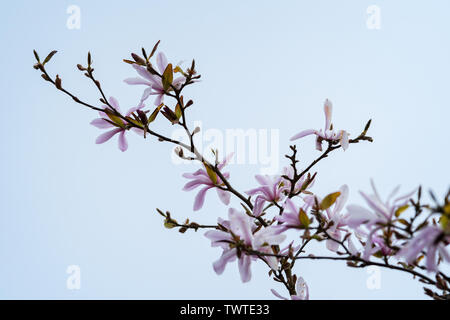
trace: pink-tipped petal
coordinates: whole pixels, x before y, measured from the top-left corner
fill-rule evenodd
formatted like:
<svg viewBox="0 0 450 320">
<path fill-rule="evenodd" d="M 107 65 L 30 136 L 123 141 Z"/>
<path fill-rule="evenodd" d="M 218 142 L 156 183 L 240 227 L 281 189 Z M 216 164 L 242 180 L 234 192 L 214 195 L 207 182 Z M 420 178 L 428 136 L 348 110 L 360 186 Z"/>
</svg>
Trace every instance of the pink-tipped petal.
<svg viewBox="0 0 450 320">
<path fill-rule="evenodd" d="M 96 141 L 94 142 L 97 144 L 101 144 L 109 140 L 116 134 L 122 131 L 122 129 L 120 128 L 112 130 L 111 130 L 104 133 L 97 137 Z"/>
<path fill-rule="evenodd" d="M 348 149 L 349 145 L 349 136 L 347 132 L 346 131 L 342 131 L 341 140 L 340 138 L 340 143 L 344 151 Z"/>
<path fill-rule="evenodd" d="M 163 52 L 159 52 L 156 58 L 157 65 L 161 74 L 164 73 L 165 70 L 168 64 L 167 58 Z"/>
<path fill-rule="evenodd" d="M 309 135 L 317 133 L 316 132 L 316 130 L 312 129 L 306 129 L 308 130 L 304 130 L 295 135 L 290 138 L 290 141 L 296 140 Z"/>
<path fill-rule="evenodd" d="M 152 87 L 148 87 L 150 88 L 145 89 L 143 93 L 141 98 L 141 102 L 145 101 L 150 95 L 152 92 Z"/>
<path fill-rule="evenodd" d="M 229 205 L 231 196 L 232 195 L 228 192 L 217 188 L 217 193 L 220 199 L 225 205 Z"/>
<path fill-rule="evenodd" d="M 119 149 L 123 152 L 127 150 L 128 148 L 128 144 L 125 135 L 125 130 L 122 130 L 119 135 L 118 144 Z"/>
<path fill-rule="evenodd" d="M 213 268 L 215 272 L 219 275 L 223 273 L 227 264 L 235 260 L 237 256 L 236 255 L 236 249 L 230 249 L 232 250 L 227 250 L 222 253 L 221 257 L 217 261 L 213 263 Z"/>
<path fill-rule="evenodd" d="M 211 188 L 211 186 L 207 186 L 199 191 L 195 198 L 193 209 L 195 211 L 196 211 L 200 210 L 203 206 L 205 199 L 206 192 Z"/>
<path fill-rule="evenodd" d="M 139 75 L 149 81 L 154 81 L 153 76 L 149 73 L 147 69 L 141 66 L 134 64 L 133 63 L 133 68 L 137 71 Z"/>
<path fill-rule="evenodd" d="M 272 289 L 271 290 L 272 294 L 278 298 L 284 300 L 288 300 L 288 299 L 280 295 L 276 290 Z"/>
<path fill-rule="evenodd" d="M 132 78 L 128 78 L 124 79 L 124 82 L 130 85 L 144 85 L 151 86 L 151 83 L 149 81 L 139 77 L 134 77 Z"/>
<path fill-rule="evenodd" d="M 162 103 L 164 98 L 164 94 L 158 94 L 156 98 L 155 97 L 154 105 L 158 106 Z"/>
<path fill-rule="evenodd" d="M 110 105 L 115 109 L 120 112 L 120 107 L 118 102 L 117 99 L 111 96 L 108 101 L 109 101 Z"/>
<path fill-rule="evenodd" d="M 114 127 L 114 125 L 113 125 L 104 119 L 102 118 L 97 118 L 90 122 L 92 123 L 89 123 L 97 128 L 101 129 L 105 129 Z"/>
<path fill-rule="evenodd" d="M 261 215 L 263 211 L 264 207 L 264 205 L 265 201 L 263 197 L 259 196 L 258 196 L 255 201 L 255 204 L 253 210 L 253 215 L 257 217 Z"/>
<path fill-rule="evenodd" d="M 326 99 L 324 104 L 325 122 L 325 130 L 329 130 L 331 126 L 332 110 L 332 102 L 327 99 Z"/>
<path fill-rule="evenodd" d="M 243 283 L 247 282 L 251 280 L 251 258 L 247 255 L 242 255 L 238 262 L 239 272 L 240 272 L 241 280 Z"/>
</svg>

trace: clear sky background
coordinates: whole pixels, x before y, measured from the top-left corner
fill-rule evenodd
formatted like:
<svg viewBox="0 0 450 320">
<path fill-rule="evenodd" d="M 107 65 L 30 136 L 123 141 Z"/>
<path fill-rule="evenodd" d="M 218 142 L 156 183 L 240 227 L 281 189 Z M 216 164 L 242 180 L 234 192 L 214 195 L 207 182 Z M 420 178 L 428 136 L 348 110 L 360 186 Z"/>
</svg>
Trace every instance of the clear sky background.
<svg viewBox="0 0 450 320">
<path fill-rule="evenodd" d="M 334 191 L 344 182 L 350 186 L 350 202 L 362 203 L 358 190 L 369 190 L 369 178 L 374 178 L 384 196 L 399 183 L 405 192 L 420 184 L 442 196 L 449 186 L 449 120 L 450 26 L 448 1 L 277 1 L 129 1 L 11 1 L 3 3 L 0 12 L 1 59 L 0 132 L 0 298 L 51 298 L 70 299 L 93 298 L 182 299 L 249 298 L 272 299 L 270 288 L 283 289 L 268 279 L 265 266 L 255 263 L 251 283 L 241 284 L 236 264 L 229 265 L 222 276 L 217 276 L 210 265 L 221 253 L 203 237 L 202 232 L 181 234 L 164 228 L 155 207 L 171 211 L 175 218 L 211 223 L 228 212 L 213 192 L 208 194 L 204 209 L 192 213 L 194 194 L 181 191 L 185 182 L 181 174 L 195 167 L 172 164 L 169 145 L 129 134 L 129 151 L 122 153 L 117 148 L 116 139 L 100 146 L 93 144 L 100 131 L 88 124 L 97 114 L 77 105 L 43 81 L 33 68 L 33 48 L 43 56 L 54 49 L 59 51 L 48 66 L 49 71 L 62 77 L 63 85 L 92 103 L 99 100 L 97 91 L 74 66 L 85 62 L 87 50 L 92 52 L 97 75 L 108 95 L 115 95 L 124 108 L 137 104 L 142 88 L 128 86 L 121 80 L 135 75 L 134 69 L 121 61 L 144 46 L 149 50 L 157 40 L 162 39 L 161 48 L 173 62 L 195 58 L 203 81 L 186 91 L 195 103 L 189 113 L 190 120 L 202 120 L 204 128 L 224 130 L 232 128 L 280 129 L 280 163 L 286 161 L 282 155 L 288 151 L 289 137 L 302 129 L 323 127 L 322 103 L 326 97 L 334 101 L 334 124 L 357 135 L 371 117 L 373 142 L 353 146 L 346 152 L 338 151 L 318 166 L 319 174 L 314 191 L 321 195 Z M 296 271 L 309 283 L 311 299 L 362 299 L 423 298 L 421 286 L 409 276 L 392 271 L 381 270 L 381 289 L 371 290 L 365 285 L 369 274 L 364 270 L 349 269 L 342 262 L 303 262 L 296 265 Z M 253 176 L 260 171 L 258 165 L 230 165 L 231 181 L 241 191 L 255 186 Z M 66 267 L 79 264 L 81 271 L 81 290 L 67 290 Z M 81 10 L 81 29 L 72 31 L 66 27 L 67 7 L 77 5 Z M 371 30 L 366 27 L 367 7 L 377 5 L 381 10 L 381 30 Z M 300 154 L 305 164 L 318 155 L 312 138 L 301 141 Z M 161 122 L 157 125 L 169 135 L 172 129 Z"/>
</svg>

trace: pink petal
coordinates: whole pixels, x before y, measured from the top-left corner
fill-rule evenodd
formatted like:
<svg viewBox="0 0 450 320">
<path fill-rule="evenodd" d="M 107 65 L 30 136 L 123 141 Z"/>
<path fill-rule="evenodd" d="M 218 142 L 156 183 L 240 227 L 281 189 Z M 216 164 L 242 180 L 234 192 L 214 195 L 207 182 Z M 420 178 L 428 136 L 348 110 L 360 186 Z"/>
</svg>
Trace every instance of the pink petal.
<svg viewBox="0 0 450 320">
<path fill-rule="evenodd" d="M 161 74 L 164 73 L 165 70 L 168 64 L 167 58 L 163 52 L 159 52 L 156 58 L 157 65 L 159 69 Z"/>
<path fill-rule="evenodd" d="M 332 109 L 332 103 L 327 98 L 324 104 L 325 120 L 325 130 L 329 130 L 331 125 Z"/>
<path fill-rule="evenodd" d="M 114 127 L 114 125 L 113 125 L 104 119 L 102 118 L 98 118 L 96 119 L 92 120 L 90 124 L 100 129 L 104 129 Z"/>
<path fill-rule="evenodd" d="M 316 132 L 316 130 L 312 129 L 307 129 L 302 131 L 290 138 L 290 141 L 296 140 L 309 135 L 317 133 Z"/>
<path fill-rule="evenodd" d="M 203 181 L 199 179 L 195 179 L 197 180 L 188 181 L 190 182 L 186 183 L 182 190 L 185 191 L 190 191 L 196 188 L 201 185 L 204 185 L 204 181 Z"/>
<path fill-rule="evenodd" d="M 140 76 L 150 81 L 154 81 L 153 77 L 152 76 L 147 70 L 147 69 L 141 66 L 133 64 L 133 68 L 137 71 Z"/>
<path fill-rule="evenodd" d="M 151 86 L 151 83 L 149 81 L 142 78 L 136 77 L 132 78 L 127 78 L 123 81 L 126 83 L 130 85 L 144 85 Z"/>
<path fill-rule="evenodd" d="M 154 105 L 159 106 L 162 102 L 164 98 L 164 94 L 158 94 L 154 102 Z"/>
<path fill-rule="evenodd" d="M 217 188 L 217 193 L 221 201 L 226 205 L 228 205 L 230 202 L 231 194 L 228 192 L 221 189 Z"/>
<path fill-rule="evenodd" d="M 346 131 L 342 131 L 342 135 L 340 141 L 340 143 L 344 151 L 348 149 L 349 143 L 349 136 L 347 132 Z"/>
<path fill-rule="evenodd" d="M 101 144 L 109 140 L 116 134 L 122 131 L 122 129 L 120 128 L 112 130 L 111 130 L 104 133 L 97 137 L 96 141 L 94 142 L 97 144 Z"/>
<path fill-rule="evenodd" d="M 288 299 L 280 295 L 276 290 L 272 289 L 271 288 L 271 292 L 278 298 L 284 300 L 288 300 Z"/>
<path fill-rule="evenodd" d="M 145 89 L 142 95 L 141 100 L 142 102 L 146 100 L 150 95 L 152 92 L 152 87 L 148 87 L 150 88 Z"/>
<path fill-rule="evenodd" d="M 119 134 L 118 145 L 119 149 L 123 152 L 127 150 L 128 148 L 128 144 L 125 135 L 125 130 L 121 130 L 123 131 Z"/>
<path fill-rule="evenodd" d="M 431 245 L 430 247 L 429 245 L 426 255 L 426 268 L 430 271 L 436 272 L 438 270 L 436 262 L 436 257 L 437 245 Z"/>
<path fill-rule="evenodd" d="M 225 269 L 227 263 L 234 261 L 236 258 L 236 249 L 230 249 L 232 250 L 227 250 L 222 253 L 221 257 L 217 261 L 213 263 L 213 268 L 215 272 L 219 275 L 222 274 Z"/>
<path fill-rule="evenodd" d="M 245 283 L 251 280 L 251 268 L 250 270 L 251 264 L 251 258 L 247 255 L 242 255 L 240 259 L 238 261 L 238 266 L 241 278 L 241 281 Z"/>
<path fill-rule="evenodd" d="M 206 192 L 211 188 L 211 186 L 207 186 L 199 191 L 195 198 L 193 209 L 195 211 L 197 211 L 201 209 L 204 203 L 205 199 Z"/>
<path fill-rule="evenodd" d="M 118 102 L 117 99 L 111 96 L 108 101 L 109 101 L 110 105 L 116 109 L 116 110 L 120 112 L 120 107 Z"/>
<path fill-rule="evenodd" d="M 258 196 L 255 201 L 255 204 L 253 210 L 253 215 L 257 217 L 261 215 L 264 208 L 264 205 L 265 201 L 263 197 L 259 196 Z"/>
</svg>

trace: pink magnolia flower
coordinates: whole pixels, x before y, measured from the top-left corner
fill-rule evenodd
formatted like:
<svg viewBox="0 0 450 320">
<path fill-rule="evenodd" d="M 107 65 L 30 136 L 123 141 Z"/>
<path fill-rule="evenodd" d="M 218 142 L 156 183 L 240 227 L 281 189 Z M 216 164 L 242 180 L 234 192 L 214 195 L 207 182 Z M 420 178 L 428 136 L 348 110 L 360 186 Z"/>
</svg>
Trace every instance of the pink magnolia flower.
<svg viewBox="0 0 450 320">
<path fill-rule="evenodd" d="M 294 189 L 294 193 L 298 193 L 301 189 L 306 181 L 307 176 L 303 175 L 295 184 Z M 291 179 L 293 178 L 294 174 L 294 169 L 290 166 L 288 166 L 283 168 L 283 174 Z M 288 179 L 283 179 L 283 183 L 287 186 L 284 188 L 288 191 L 290 191 L 291 187 L 291 183 Z M 309 183 L 309 184 L 305 190 L 310 189 L 313 185 L 315 180 L 314 180 Z"/>
<path fill-rule="evenodd" d="M 283 178 L 280 176 L 276 176 L 272 177 L 265 175 L 256 175 L 255 177 L 258 182 L 261 186 L 257 188 L 252 189 L 246 192 L 249 196 L 258 195 L 263 199 L 268 202 L 277 202 L 281 200 L 284 196 L 283 192 L 286 188 L 282 182 Z"/>
<path fill-rule="evenodd" d="M 195 198 L 193 209 L 195 211 L 200 210 L 203 206 L 205 199 L 206 193 L 210 188 L 215 188 L 220 199 L 225 205 L 229 204 L 231 195 L 230 193 L 218 187 L 223 185 L 223 182 L 220 177 L 216 175 L 214 182 L 206 170 L 207 169 L 200 169 L 192 173 L 187 173 L 183 174 L 183 178 L 192 179 L 184 186 L 183 191 L 190 191 L 200 186 L 204 186 L 198 193 Z M 234 154 L 231 154 L 218 165 L 218 169 L 222 170 L 223 168 L 229 161 Z M 223 175 L 227 180 L 230 175 L 227 171 Z"/>
<path fill-rule="evenodd" d="M 324 130 L 320 129 L 321 130 L 310 129 L 304 130 L 293 136 L 290 140 L 293 141 L 312 134 L 316 135 L 316 149 L 322 152 L 322 140 L 334 142 L 339 142 L 343 149 L 346 150 L 349 144 L 349 135 L 347 131 L 341 130 L 337 132 L 332 129 L 331 119 L 332 113 L 332 103 L 327 98 L 324 103 L 325 121 L 325 125 Z"/>
<path fill-rule="evenodd" d="M 125 121 L 119 118 L 114 119 L 120 123 L 115 122 L 104 112 L 99 112 L 100 118 L 94 119 L 90 124 L 100 129 L 104 129 L 115 128 L 102 134 L 96 139 L 96 144 L 101 144 L 111 139 L 114 135 L 119 134 L 118 145 L 119 149 L 123 152 L 127 150 L 128 144 L 125 135 L 126 130 L 127 132 Z M 108 99 L 109 104 L 115 108 L 120 113 L 120 107 L 117 100 L 113 96 Z M 130 116 L 134 112 L 144 107 L 145 106 L 141 103 L 138 107 L 134 107 L 128 110 L 124 117 Z M 143 134 L 143 131 L 136 128 L 132 130 L 139 134 Z M 109 106 L 103 105 L 104 110 L 109 109 Z"/>
<path fill-rule="evenodd" d="M 347 224 L 345 221 L 344 215 L 342 211 L 348 198 L 349 193 L 349 189 L 347 185 L 344 185 L 339 189 L 340 195 L 335 202 L 331 207 L 325 210 L 326 215 L 328 220 L 333 222 L 333 225 L 326 232 L 334 239 L 340 241 L 342 238 L 342 234 L 346 230 L 343 228 L 347 226 Z M 328 239 L 326 243 L 327 248 L 331 251 L 336 252 L 339 247 L 339 243 L 335 241 Z M 349 243 L 349 247 L 354 247 L 353 244 Z M 351 242 L 350 238 L 349 236 L 348 241 Z"/>
<path fill-rule="evenodd" d="M 382 200 L 374 184 L 373 180 L 371 180 L 371 185 L 373 190 L 373 194 L 368 195 L 360 190 L 360 193 L 371 210 L 365 208 L 361 206 L 352 204 L 347 206 L 347 210 L 348 212 L 345 217 L 346 223 L 352 227 L 357 227 L 362 224 L 371 225 L 378 223 L 387 223 L 391 221 L 397 209 L 407 204 L 412 196 L 416 191 L 416 189 L 406 194 L 396 198 L 394 198 L 399 190 L 399 186 L 394 189 L 388 197 L 386 201 Z"/>
<path fill-rule="evenodd" d="M 295 295 L 291 295 L 291 300 L 309 300 L 309 289 L 305 281 L 302 277 L 297 278 L 296 286 L 296 290 L 297 294 Z M 276 290 L 272 289 L 271 288 L 271 292 L 278 298 L 284 300 L 289 300 L 288 298 L 284 297 L 277 292 Z"/>
<path fill-rule="evenodd" d="M 301 208 L 298 208 L 291 199 L 287 198 L 283 206 L 283 210 L 282 214 L 275 217 L 275 220 L 279 222 L 279 225 L 274 226 L 280 233 L 293 228 L 297 229 L 298 228 L 302 228 L 303 226 L 299 218 L 299 213 L 301 209 L 306 212 L 313 206 L 314 202 L 314 196 L 306 196 L 304 199 L 304 203 Z"/>
<path fill-rule="evenodd" d="M 442 229 L 434 225 L 426 227 L 403 247 L 397 254 L 397 258 L 404 258 L 409 263 L 413 263 L 413 262 L 423 250 L 426 250 L 426 267 L 429 271 L 438 272 L 437 261 L 437 256 L 440 255 L 444 261 L 450 262 L 450 254 L 448 251 L 447 247 L 450 242 L 450 235 L 445 235 Z"/>
<path fill-rule="evenodd" d="M 362 258 L 367 259 L 375 252 L 381 248 L 383 252 L 390 254 L 387 247 L 383 249 L 382 239 L 376 236 L 376 233 L 383 228 L 383 224 L 390 223 L 397 209 L 407 204 L 412 195 L 416 192 L 416 189 L 406 194 L 396 198 L 395 197 L 399 190 L 399 186 L 394 189 L 388 197 L 386 201 L 382 200 L 374 184 L 373 180 L 371 180 L 373 194 L 369 195 L 361 191 L 360 192 L 371 210 L 370 210 L 358 205 L 347 205 L 347 213 L 344 218 L 346 224 L 355 229 L 366 236 L 367 239 Z M 364 225 L 369 232 L 364 232 L 361 228 Z"/>
<path fill-rule="evenodd" d="M 132 65 L 141 77 L 128 78 L 123 81 L 131 85 L 144 85 L 149 87 L 145 89 L 141 98 L 141 102 L 145 101 L 150 95 L 156 95 L 156 100 L 155 98 L 154 104 L 158 106 L 163 102 L 165 92 L 163 87 L 162 80 L 159 76 L 151 74 L 145 67 L 135 64 Z M 163 74 L 168 64 L 167 58 L 163 52 L 159 52 L 156 58 L 156 63 L 159 70 L 160 74 Z M 182 84 L 185 80 L 185 76 L 181 76 L 173 79 L 172 85 L 176 87 Z"/>
<path fill-rule="evenodd" d="M 213 263 L 213 268 L 218 275 L 222 274 L 227 264 L 238 259 L 238 266 L 242 282 L 248 282 L 251 278 L 251 262 L 257 259 L 255 256 L 246 254 L 242 251 L 239 258 L 237 255 L 237 249 L 233 244 L 235 241 L 231 233 L 239 238 L 245 246 L 258 251 L 268 253 L 273 253 L 270 246 L 280 244 L 287 236 L 278 234 L 271 226 L 255 231 L 258 227 L 253 223 L 253 219 L 243 212 L 230 208 L 228 215 L 230 220 L 225 220 L 219 219 L 219 224 L 226 228 L 228 231 L 214 230 L 206 232 L 205 235 L 211 242 L 211 246 L 215 247 L 217 246 L 223 249 L 222 255 L 217 261 Z M 265 260 L 272 269 L 276 269 L 278 265 L 278 259 L 275 257 L 264 257 Z"/>
</svg>

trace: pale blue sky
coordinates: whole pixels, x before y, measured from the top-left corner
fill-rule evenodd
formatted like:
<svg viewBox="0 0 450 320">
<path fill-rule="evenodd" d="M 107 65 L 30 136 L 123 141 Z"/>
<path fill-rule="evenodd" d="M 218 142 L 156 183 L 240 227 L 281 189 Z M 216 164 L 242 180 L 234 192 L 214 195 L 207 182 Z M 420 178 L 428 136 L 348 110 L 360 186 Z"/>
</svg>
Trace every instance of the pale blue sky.
<svg viewBox="0 0 450 320">
<path fill-rule="evenodd" d="M 0 14 L 2 49 L 1 100 L 0 231 L 0 298 L 162 298 L 272 298 L 270 288 L 282 289 L 267 278 L 265 266 L 253 266 L 253 280 L 245 285 L 240 282 L 236 265 L 229 265 L 222 276 L 216 276 L 210 264 L 221 255 L 199 232 L 182 234 L 163 228 L 161 217 L 155 214 L 154 207 L 170 210 L 175 218 L 211 223 L 228 211 L 211 191 L 202 211 L 192 213 L 193 195 L 180 190 L 186 181 L 180 175 L 193 167 L 175 166 L 170 161 L 170 146 L 130 135 L 128 152 L 122 154 L 113 142 L 98 146 L 93 143 L 100 131 L 88 124 L 97 115 L 77 105 L 40 79 L 39 73 L 32 69 L 34 48 L 43 55 L 54 49 L 59 51 L 47 68 L 53 74 L 60 73 L 64 85 L 94 104 L 98 93 L 74 66 L 84 62 L 87 51 L 92 51 L 96 72 L 108 95 L 114 95 L 124 107 L 136 104 L 142 89 L 128 86 L 121 81 L 135 72 L 120 60 L 144 46 L 150 50 L 157 40 L 162 39 L 161 48 L 173 62 L 195 58 L 203 80 L 186 92 L 196 101 L 189 114 L 190 120 L 201 120 L 205 129 L 251 128 L 280 130 L 280 150 L 287 153 L 290 136 L 303 129 L 323 126 L 322 104 L 325 98 L 333 100 L 335 125 L 357 135 L 370 117 L 374 120 L 370 133 L 376 142 L 352 146 L 345 153 L 340 150 L 318 166 L 319 174 L 314 190 L 321 195 L 334 190 L 344 183 L 350 186 L 350 202 L 362 202 L 356 190 L 369 188 L 369 180 L 372 176 L 385 196 L 398 183 L 407 191 L 420 184 L 442 195 L 449 186 L 448 143 L 450 48 L 449 1 L 278 1 L 138 1 L 10 1 L 3 4 Z M 312 299 L 358 299 L 423 298 L 421 286 L 405 275 L 382 270 L 381 290 L 366 289 L 367 271 L 349 269 L 341 262 L 301 262 L 295 270 L 309 283 Z M 231 165 L 231 181 L 241 191 L 254 186 L 253 175 L 259 171 L 256 165 Z M 81 290 L 66 290 L 66 267 L 73 264 L 81 266 Z M 381 30 L 369 30 L 366 26 L 366 8 L 374 4 L 381 8 Z M 67 8 L 72 3 L 81 8 L 81 30 L 70 30 L 66 28 Z M 312 138 L 301 142 L 300 153 L 305 162 L 317 155 Z M 172 128 L 160 126 L 168 135 Z"/>
</svg>

